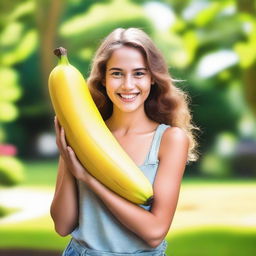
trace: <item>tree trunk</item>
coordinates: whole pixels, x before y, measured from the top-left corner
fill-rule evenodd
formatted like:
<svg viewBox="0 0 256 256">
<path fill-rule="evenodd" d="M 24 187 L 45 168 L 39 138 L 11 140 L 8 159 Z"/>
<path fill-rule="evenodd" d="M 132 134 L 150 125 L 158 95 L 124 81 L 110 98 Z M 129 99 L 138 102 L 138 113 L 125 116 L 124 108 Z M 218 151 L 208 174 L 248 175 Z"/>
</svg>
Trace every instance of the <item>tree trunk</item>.
<svg viewBox="0 0 256 256">
<path fill-rule="evenodd" d="M 43 85 L 43 95 L 45 95 L 46 99 L 49 99 L 48 92 L 48 78 L 49 74 L 54 66 L 56 62 L 56 58 L 53 53 L 53 51 L 56 47 L 57 35 L 57 30 L 60 18 L 61 13 L 63 9 L 63 5 L 64 1 L 60 0 L 37 0 L 36 19 L 37 24 L 39 33 L 39 49 L 40 59 L 39 59 L 42 77 Z"/>
<path fill-rule="evenodd" d="M 244 84 L 243 89 L 244 87 L 244 90 L 245 98 L 250 108 L 256 117 L 256 88 L 255 84 L 256 80 L 256 64 L 254 61 L 254 64 L 247 68 L 242 71 L 243 72 L 242 76 Z M 235 3 L 237 3 L 237 7 L 239 11 L 240 12 L 244 12 L 249 14 L 253 16 L 254 18 L 256 5 L 255 0 L 239 0 Z"/>
</svg>

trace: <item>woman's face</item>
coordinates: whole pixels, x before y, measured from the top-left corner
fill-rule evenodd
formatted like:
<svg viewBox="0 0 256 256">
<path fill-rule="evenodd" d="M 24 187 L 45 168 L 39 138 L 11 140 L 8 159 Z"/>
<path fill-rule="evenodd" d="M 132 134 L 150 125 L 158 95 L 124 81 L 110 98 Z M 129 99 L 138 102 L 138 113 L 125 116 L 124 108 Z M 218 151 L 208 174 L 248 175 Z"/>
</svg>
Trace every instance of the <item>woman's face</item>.
<svg viewBox="0 0 256 256">
<path fill-rule="evenodd" d="M 144 103 L 148 96 L 150 92 L 151 84 L 151 76 L 143 56 L 141 52 L 136 48 L 124 46 L 122 48 L 115 50 L 112 54 L 110 58 L 107 62 L 106 69 L 105 83 L 106 89 L 107 94 L 113 103 L 113 108 L 117 108 L 123 112 L 131 112 L 136 110 L 140 108 L 144 108 Z"/>
</svg>

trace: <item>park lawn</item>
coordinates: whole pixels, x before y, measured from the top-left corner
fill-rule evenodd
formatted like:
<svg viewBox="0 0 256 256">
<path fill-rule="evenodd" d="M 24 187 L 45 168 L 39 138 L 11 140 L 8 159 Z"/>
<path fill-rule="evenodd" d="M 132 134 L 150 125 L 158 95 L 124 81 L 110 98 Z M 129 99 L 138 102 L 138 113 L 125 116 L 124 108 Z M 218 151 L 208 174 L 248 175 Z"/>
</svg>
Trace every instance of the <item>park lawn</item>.
<svg viewBox="0 0 256 256">
<path fill-rule="evenodd" d="M 55 185 L 56 176 L 57 172 L 58 162 L 57 160 L 52 160 L 48 161 L 24 161 L 25 169 L 25 180 L 21 185 L 21 186 L 32 187 L 46 187 L 53 188 Z"/>
<path fill-rule="evenodd" d="M 26 176 L 25 181 L 20 186 L 31 186 L 33 187 L 38 186 L 54 188 L 52 187 L 55 186 L 56 173 L 57 175 L 58 159 L 54 160 L 28 161 L 23 161 L 25 166 L 25 172 Z M 230 184 L 234 185 L 235 184 L 239 185 L 240 184 L 244 185 L 251 184 L 256 184 L 256 179 L 246 178 L 242 179 L 238 178 L 213 178 L 209 179 L 200 177 L 193 177 L 185 176 L 182 182 L 183 186 L 189 185 L 192 186 L 208 185 L 221 184 Z"/>
<path fill-rule="evenodd" d="M 17 248 L 22 249 L 55 250 L 62 250 L 68 242 L 69 236 L 64 238 L 57 235 L 54 230 L 53 223 L 49 215 L 45 215 L 41 217 L 16 223 L 7 224 L 1 225 L 0 230 L 0 248 Z"/>
<path fill-rule="evenodd" d="M 38 186 L 51 187 L 51 188 L 55 185 L 56 173 L 57 175 L 58 160 L 38 161 L 23 161 L 25 166 L 26 177 L 25 181 L 20 185 L 25 186 L 33 186 L 31 187 Z M 209 179 L 200 177 L 193 177 L 185 176 L 182 182 L 183 186 L 189 185 L 194 186 L 198 186 L 208 184 L 238 184 L 236 185 L 243 184 L 243 185 L 250 184 L 256 184 L 256 179 L 248 178 L 241 179 L 239 178 L 213 178 Z"/>
<path fill-rule="evenodd" d="M 212 227 L 204 227 L 200 228 L 171 232 L 167 237 L 168 246 L 167 249 L 167 255 L 184 256 L 250 256 L 255 255 L 256 251 L 255 244 L 256 240 L 256 229 L 244 228 Z M 53 230 L 46 227 L 47 220 L 41 218 L 37 220 L 31 226 L 31 223 L 27 223 L 23 225 L 14 226 L 10 227 L 0 228 L 0 233 L 1 237 L 0 242 L 0 248 L 14 248 L 46 250 L 62 251 L 69 241 L 70 237 L 61 237 L 54 233 Z M 35 223 L 40 223 L 39 225 Z"/>
<path fill-rule="evenodd" d="M 224 224 L 220 226 L 206 226 L 201 224 L 190 227 L 186 225 L 179 227 L 174 224 L 167 237 L 168 244 L 167 255 L 184 256 L 247 256 L 256 255 L 256 224 L 252 228 L 241 226 L 229 226 Z M 71 237 L 59 237 L 54 230 L 49 214 L 42 217 L 13 224 L 0 225 L 0 248 L 14 248 L 54 250 L 62 251 Z M 240 180 L 236 179 L 230 180 L 206 180 L 198 178 L 188 178 L 184 179 L 182 186 L 183 192 L 185 196 L 181 199 L 181 208 L 178 207 L 175 220 L 179 223 L 183 220 L 178 218 L 191 210 L 191 201 L 195 199 L 194 197 L 187 197 L 188 193 L 197 190 L 197 193 L 201 191 L 207 192 L 206 188 L 214 190 L 213 197 L 217 196 L 215 193 L 221 187 L 225 187 L 236 190 L 238 187 L 243 193 L 242 198 L 249 198 L 252 190 L 255 186 L 256 181 L 250 180 Z M 43 161 L 41 162 L 25 162 L 26 166 L 26 181 L 19 187 L 26 188 L 32 188 L 53 191 L 55 182 L 57 166 L 57 161 Z M 198 220 L 189 217 L 187 223 L 193 223 Z M 241 210 L 237 204 L 237 213 Z M 204 209 L 198 208 L 200 213 Z M 194 213 L 198 216 L 198 212 Z"/>
<path fill-rule="evenodd" d="M 201 227 L 179 231 L 170 232 L 167 238 L 168 244 L 167 251 L 167 255 L 174 256 L 249 256 L 256 255 L 256 228 L 233 227 L 217 226 L 216 227 L 210 226 Z"/>
</svg>

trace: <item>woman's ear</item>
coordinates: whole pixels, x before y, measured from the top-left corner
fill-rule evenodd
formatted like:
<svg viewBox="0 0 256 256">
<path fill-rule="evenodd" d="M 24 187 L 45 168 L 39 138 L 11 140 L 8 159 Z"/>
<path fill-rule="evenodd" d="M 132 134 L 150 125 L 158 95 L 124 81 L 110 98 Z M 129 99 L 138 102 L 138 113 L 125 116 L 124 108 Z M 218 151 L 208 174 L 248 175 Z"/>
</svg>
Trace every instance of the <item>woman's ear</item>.
<svg viewBox="0 0 256 256">
<path fill-rule="evenodd" d="M 106 86 L 106 82 L 104 78 L 102 81 L 102 84 L 105 88 Z"/>
</svg>

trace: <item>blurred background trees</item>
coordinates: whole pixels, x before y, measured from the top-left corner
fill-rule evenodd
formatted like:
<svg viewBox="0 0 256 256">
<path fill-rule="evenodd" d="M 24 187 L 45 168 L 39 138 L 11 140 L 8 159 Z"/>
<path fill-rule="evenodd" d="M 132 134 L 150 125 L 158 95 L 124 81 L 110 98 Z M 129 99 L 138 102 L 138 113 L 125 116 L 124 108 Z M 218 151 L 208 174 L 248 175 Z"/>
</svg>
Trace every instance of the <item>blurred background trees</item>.
<svg viewBox="0 0 256 256">
<path fill-rule="evenodd" d="M 256 176 L 256 145 L 255 138 L 256 88 L 254 84 L 256 80 L 255 64 L 256 54 L 256 30 L 255 1 L 235 0 L 212 1 L 208 0 L 197 1 L 193 0 L 180 1 L 176 0 L 147 1 L 117 0 L 90 1 L 74 0 L 28 0 L 18 1 L 0 2 L 0 49 L 1 53 L 0 66 L 1 83 L 0 88 L 0 143 L 16 145 L 18 152 L 18 158 L 25 159 L 55 158 L 57 153 L 53 129 L 53 112 L 49 98 L 47 85 L 48 75 L 57 62 L 52 50 L 61 45 L 68 49 L 70 61 L 87 77 L 89 73 L 91 59 L 100 42 L 109 32 L 118 27 L 139 27 L 146 31 L 162 51 L 170 67 L 170 71 L 178 86 L 188 92 L 192 100 L 191 108 L 195 124 L 201 128 L 202 132 L 199 136 L 201 157 L 197 163 L 189 165 L 186 175 L 202 175 L 220 177 L 243 176 Z"/>
<path fill-rule="evenodd" d="M 255 85 L 256 77 L 256 0 L 157 0 L 153 1 L 143 0 L 14 0 L 0 2 L 0 198 L 0 255 L 8 255 L 4 248 L 15 249 L 17 255 L 30 255 L 27 250 L 23 253 L 16 248 L 35 249 L 33 256 L 43 249 L 48 256 L 51 250 L 58 250 L 54 255 L 59 255 L 69 239 L 56 236 L 49 214 L 50 201 L 53 194 L 56 175 L 58 151 L 56 147 L 53 120 L 54 115 L 49 98 L 47 81 L 49 73 L 58 62 L 52 51 L 61 45 L 68 49 L 70 61 L 87 77 L 90 70 L 90 63 L 100 42 L 109 32 L 118 27 L 140 27 L 148 33 L 163 53 L 168 63 L 170 72 L 177 86 L 188 92 L 191 98 L 191 107 L 194 123 L 202 129 L 198 135 L 200 156 L 199 161 L 188 165 L 185 174 L 188 178 L 183 181 L 177 213 L 168 240 L 168 254 L 206 256 L 224 255 L 255 255 L 255 188 L 256 166 L 256 89 Z M 190 229 L 194 227 L 203 227 L 201 231 Z M 13 189 L 8 188 L 20 184 Z"/>
</svg>

